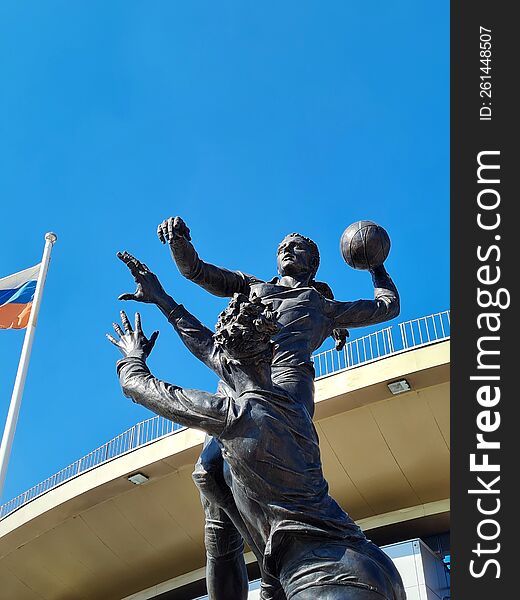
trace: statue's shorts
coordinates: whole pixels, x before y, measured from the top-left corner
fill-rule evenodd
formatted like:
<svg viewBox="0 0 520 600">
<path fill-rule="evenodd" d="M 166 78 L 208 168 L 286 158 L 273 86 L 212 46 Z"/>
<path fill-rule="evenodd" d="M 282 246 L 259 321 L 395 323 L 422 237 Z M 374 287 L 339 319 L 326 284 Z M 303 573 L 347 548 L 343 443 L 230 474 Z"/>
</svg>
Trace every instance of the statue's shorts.
<svg viewBox="0 0 520 600">
<path fill-rule="evenodd" d="M 406 597 L 400 576 L 392 562 L 378 547 L 366 540 L 348 545 L 343 542 L 310 539 L 303 537 L 288 541 L 277 559 L 280 582 L 289 600 L 312 600 L 318 598 L 325 600 L 402 600 Z"/>
</svg>

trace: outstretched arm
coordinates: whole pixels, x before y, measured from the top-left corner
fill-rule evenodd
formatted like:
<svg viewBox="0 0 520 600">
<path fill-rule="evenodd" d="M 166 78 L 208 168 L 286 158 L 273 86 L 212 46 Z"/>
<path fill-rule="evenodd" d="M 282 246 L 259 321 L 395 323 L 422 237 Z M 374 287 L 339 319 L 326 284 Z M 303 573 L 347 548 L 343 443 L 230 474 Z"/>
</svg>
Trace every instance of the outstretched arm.
<svg viewBox="0 0 520 600">
<path fill-rule="evenodd" d="M 136 313 L 135 330 L 133 330 L 125 313 L 121 310 L 121 317 L 125 332 L 115 323 L 114 328 L 119 339 L 108 336 L 109 340 L 121 351 L 124 357 L 116 365 L 123 393 L 128 397 L 156 413 L 185 426 L 199 428 L 214 436 L 220 435 L 226 426 L 229 404 L 229 399 L 223 395 L 213 394 L 198 390 L 183 389 L 155 378 L 150 372 L 146 364 L 146 360 L 157 338 L 157 332 L 148 340 L 142 332 L 139 313 Z"/>
<path fill-rule="evenodd" d="M 223 367 L 221 360 L 220 354 L 214 342 L 214 332 L 209 329 L 205 326 L 182 305 L 177 305 L 176 309 L 172 310 L 168 316 L 168 319 L 189 351 L 200 360 L 214 372 L 219 378 L 223 380 L 234 390 L 234 385 L 227 372 Z"/>
<path fill-rule="evenodd" d="M 360 300 L 352 302 L 345 302 L 331 301 L 329 304 L 330 316 L 333 318 L 335 327 L 358 327 L 371 325 L 383 322 L 389 320 L 398 316 L 400 311 L 400 304 L 399 295 L 396 287 L 383 265 L 371 271 L 374 287 L 374 300 Z"/>
<path fill-rule="evenodd" d="M 251 282 L 256 279 L 239 271 L 233 271 L 210 264 L 201 260 L 192 243 L 189 229 L 180 217 L 172 217 L 162 222 L 158 227 L 157 232 L 159 238 L 162 243 L 168 243 L 170 248 L 172 257 L 182 275 L 216 296 L 225 297 L 231 297 L 235 293 L 242 293 L 248 295 Z"/>
<path fill-rule="evenodd" d="M 216 436 L 220 435 L 225 428 L 229 403 L 228 397 L 193 389 L 186 389 L 167 383 L 156 378 L 151 374 L 143 358 L 138 356 L 129 356 L 118 361 L 117 368 L 120 382 L 124 395 L 155 413 L 184 426 L 201 429 L 211 435 Z"/>
<path fill-rule="evenodd" d="M 119 296 L 119 300 L 134 300 L 147 303 L 153 303 L 157 305 L 174 328 L 183 342 L 194 355 L 216 373 L 221 379 L 225 379 L 226 373 L 224 373 L 215 346 L 213 338 L 213 332 L 206 327 L 194 316 L 165 292 L 156 275 L 150 271 L 146 265 L 127 252 L 116 254 L 128 267 L 133 276 L 137 286 L 135 293 L 126 293 Z"/>
</svg>

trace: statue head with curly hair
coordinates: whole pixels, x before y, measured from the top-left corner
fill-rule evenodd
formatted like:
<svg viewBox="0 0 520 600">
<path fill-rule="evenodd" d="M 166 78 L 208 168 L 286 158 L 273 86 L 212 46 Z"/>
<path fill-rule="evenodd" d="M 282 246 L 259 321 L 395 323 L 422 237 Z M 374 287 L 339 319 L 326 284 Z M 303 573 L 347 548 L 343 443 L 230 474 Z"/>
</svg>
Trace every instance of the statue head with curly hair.
<svg viewBox="0 0 520 600">
<path fill-rule="evenodd" d="M 251 299 L 243 294 L 235 294 L 224 311 L 220 313 L 215 328 L 214 340 L 216 344 L 224 349 L 229 356 L 239 361 L 253 359 L 272 360 L 272 338 L 282 326 L 278 323 L 278 314 L 258 298 Z"/>
</svg>

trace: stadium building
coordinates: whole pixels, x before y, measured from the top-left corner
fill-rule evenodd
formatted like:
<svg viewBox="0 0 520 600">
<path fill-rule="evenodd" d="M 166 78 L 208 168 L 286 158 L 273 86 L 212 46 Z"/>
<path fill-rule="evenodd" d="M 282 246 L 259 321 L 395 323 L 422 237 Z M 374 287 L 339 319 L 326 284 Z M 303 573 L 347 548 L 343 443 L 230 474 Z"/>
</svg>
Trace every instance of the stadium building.
<svg viewBox="0 0 520 600">
<path fill-rule="evenodd" d="M 0 507 L 0 600 L 189 600 L 205 597 L 204 571 L 203 514 L 191 473 L 202 446 L 204 433 L 178 426 L 158 416 L 140 423 L 29 490 Z M 450 513 L 449 490 L 449 381 L 450 315 L 447 311 L 388 327 L 349 342 L 341 352 L 330 350 L 314 355 L 316 375 L 316 422 L 325 474 L 333 496 L 375 542 L 384 547 L 401 572 L 409 600 L 444 600 L 449 598 Z M 258 568 L 250 552 L 246 554 L 253 598 L 258 598 Z"/>
</svg>

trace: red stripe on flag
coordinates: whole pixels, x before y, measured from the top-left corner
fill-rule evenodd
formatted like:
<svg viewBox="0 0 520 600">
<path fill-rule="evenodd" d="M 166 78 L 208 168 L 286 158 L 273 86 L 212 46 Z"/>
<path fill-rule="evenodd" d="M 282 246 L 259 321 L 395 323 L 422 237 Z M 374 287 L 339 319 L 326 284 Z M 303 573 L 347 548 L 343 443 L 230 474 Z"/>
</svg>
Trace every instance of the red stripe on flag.
<svg viewBox="0 0 520 600">
<path fill-rule="evenodd" d="M 10 303 L 0 307 L 0 329 L 23 329 L 27 327 L 28 322 L 30 315 L 32 306 L 32 302 L 23 304 Z"/>
</svg>

